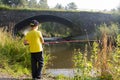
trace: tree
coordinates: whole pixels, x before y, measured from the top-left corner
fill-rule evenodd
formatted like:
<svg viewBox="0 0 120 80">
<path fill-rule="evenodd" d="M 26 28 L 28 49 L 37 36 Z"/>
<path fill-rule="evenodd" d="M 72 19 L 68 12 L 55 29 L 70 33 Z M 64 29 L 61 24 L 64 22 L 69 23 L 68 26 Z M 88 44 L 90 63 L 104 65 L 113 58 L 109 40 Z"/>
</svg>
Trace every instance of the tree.
<svg viewBox="0 0 120 80">
<path fill-rule="evenodd" d="M 115 12 L 117 10 L 115 9 L 111 9 L 112 12 Z"/>
<path fill-rule="evenodd" d="M 0 4 L 2 4 L 2 1 L 0 0 Z"/>
<path fill-rule="evenodd" d="M 120 13 L 120 2 L 117 9 Z"/>
<path fill-rule="evenodd" d="M 37 6 L 37 0 L 30 0 L 28 6 L 31 8 L 36 8 Z"/>
<path fill-rule="evenodd" d="M 39 7 L 42 9 L 48 9 L 49 7 L 47 3 L 47 0 L 40 0 L 39 3 Z"/>
<path fill-rule="evenodd" d="M 19 0 L 19 4 L 17 4 L 24 7 L 28 6 L 28 0 Z"/>
<path fill-rule="evenodd" d="M 16 6 L 26 6 L 28 2 L 28 0 L 0 0 L 3 4 L 10 6 L 13 6 L 11 7 Z"/>
<path fill-rule="evenodd" d="M 1 0 L 2 3 L 6 5 L 12 5 L 10 4 L 15 3 L 14 0 Z"/>
<path fill-rule="evenodd" d="M 68 4 L 67 3 L 66 9 L 69 10 L 76 10 L 77 9 L 77 5 L 73 2 L 72 2 Z"/>
<path fill-rule="evenodd" d="M 55 7 L 53 8 L 58 9 L 64 9 L 64 7 L 60 4 L 57 3 Z"/>
<path fill-rule="evenodd" d="M 120 11 L 120 6 L 116 9 L 119 11 Z"/>
</svg>

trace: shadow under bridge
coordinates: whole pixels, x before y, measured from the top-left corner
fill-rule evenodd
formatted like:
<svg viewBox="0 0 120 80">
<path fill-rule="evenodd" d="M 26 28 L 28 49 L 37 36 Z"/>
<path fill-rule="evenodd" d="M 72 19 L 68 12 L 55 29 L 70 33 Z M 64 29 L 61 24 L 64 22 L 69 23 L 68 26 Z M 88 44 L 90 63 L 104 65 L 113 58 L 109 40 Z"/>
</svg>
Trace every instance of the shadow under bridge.
<svg viewBox="0 0 120 80">
<path fill-rule="evenodd" d="M 15 36 L 22 30 L 26 29 L 29 25 L 31 21 L 32 20 L 36 20 L 40 22 L 38 23 L 51 22 L 56 22 L 64 25 L 72 29 L 74 27 L 76 27 L 74 23 L 71 23 L 73 22 L 69 20 L 62 17 L 60 17 L 52 15 L 37 15 L 39 16 L 34 16 L 21 21 L 14 26 L 13 33 Z"/>
</svg>

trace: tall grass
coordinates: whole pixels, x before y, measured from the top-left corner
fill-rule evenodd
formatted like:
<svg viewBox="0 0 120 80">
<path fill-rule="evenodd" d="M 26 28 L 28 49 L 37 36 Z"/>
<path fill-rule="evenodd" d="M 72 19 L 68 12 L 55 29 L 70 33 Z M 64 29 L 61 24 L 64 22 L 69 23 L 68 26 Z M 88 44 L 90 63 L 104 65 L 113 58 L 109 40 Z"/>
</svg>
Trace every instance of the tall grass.
<svg viewBox="0 0 120 80">
<path fill-rule="evenodd" d="M 120 80 L 120 34 L 119 34 L 116 39 L 116 43 L 117 43 L 116 47 L 113 49 L 112 50 L 109 57 L 108 63 L 110 71 L 111 74 L 114 80 Z"/>
<path fill-rule="evenodd" d="M 87 52 L 83 53 L 82 53 L 80 49 L 76 50 L 75 48 L 74 52 L 74 56 L 75 54 L 73 61 L 74 59 L 75 65 L 75 70 L 76 74 L 74 78 L 74 80 L 85 80 L 89 79 L 89 77 L 91 73 L 92 68 L 92 64 L 87 58 Z"/>
<path fill-rule="evenodd" d="M 19 38 L 13 38 L 11 35 L 11 34 L 4 32 L 3 33 L 0 29 L 0 71 L 8 74 L 15 77 L 20 77 L 26 75 L 26 76 L 30 76 L 31 70 L 30 53 L 28 47 L 29 49 L 29 46 L 25 46 L 23 43 L 23 40 Z M 48 62 L 50 59 L 50 55 L 48 54 L 44 54 L 44 62 L 45 60 L 44 64 L 45 62 L 44 67 L 45 65 L 44 70 L 45 70 L 47 66 Z"/>
<path fill-rule="evenodd" d="M 14 39 L 13 39 L 11 35 L 5 32 L 0 31 L 0 63 L 1 67 L 0 65 L 2 71 L 3 71 L 15 76 L 19 75 L 19 76 L 23 74 L 29 75 L 30 72 L 28 68 L 29 68 L 30 64 L 29 60 L 30 58 L 28 49 L 22 44 L 22 40 L 16 39 L 18 38 Z"/>
<path fill-rule="evenodd" d="M 120 25 L 113 24 L 109 26 L 111 27 L 108 27 L 108 26 L 104 24 L 105 25 L 101 25 L 101 27 L 99 29 L 101 33 L 101 38 L 98 38 L 102 41 L 98 42 L 94 42 L 91 49 L 93 50 L 89 50 L 92 52 L 89 52 L 87 47 L 86 47 L 84 52 L 80 52 L 82 51 L 79 49 L 74 51 L 74 56 L 73 58 L 75 65 L 76 70 L 77 68 L 76 75 L 73 80 L 119 80 L 120 78 L 120 48 L 119 49 L 120 43 L 120 36 L 117 31 L 114 31 L 115 29 L 117 30 L 117 27 Z M 88 54 L 91 53 L 90 60 L 88 60 L 87 55 Z"/>
</svg>

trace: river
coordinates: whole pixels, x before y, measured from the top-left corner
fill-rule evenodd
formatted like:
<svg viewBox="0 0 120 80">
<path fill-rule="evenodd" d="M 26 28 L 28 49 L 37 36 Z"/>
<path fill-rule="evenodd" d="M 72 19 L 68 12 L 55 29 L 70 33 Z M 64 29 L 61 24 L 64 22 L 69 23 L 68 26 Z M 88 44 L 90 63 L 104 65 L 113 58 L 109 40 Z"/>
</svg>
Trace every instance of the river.
<svg viewBox="0 0 120 80">
<path fill-rule="evenodd" d="M 65 43 L 55 44 L 51 44 L 45 45 L 45 50 L 46 48 L 47 53 L 51 54 L 51 55 L 53 58 L 51 62 L 48 66 L 48 71 L 47 69 L 48 73 L 52 73 L 54 75 L 58 75 L 62 74 L 66 76 L 73 76 L 74 74 L 74 69 L 73 71 L 74 66 L 73 59 L 74 53 L 74 49 L 82 48 L 83 42 L 82 44 L 79 42 L 75 43 Z"/>
</svg>

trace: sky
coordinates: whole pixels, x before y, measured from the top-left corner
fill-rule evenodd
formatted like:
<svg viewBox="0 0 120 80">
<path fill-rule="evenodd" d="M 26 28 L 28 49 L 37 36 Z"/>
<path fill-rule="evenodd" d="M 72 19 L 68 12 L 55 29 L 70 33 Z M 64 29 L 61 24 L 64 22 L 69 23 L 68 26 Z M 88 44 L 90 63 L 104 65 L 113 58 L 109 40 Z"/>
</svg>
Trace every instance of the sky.
<svg viewBox="0 0 120 80">
<path fill-rule="evenodd" d="M 56 4 L 58 3 L 62 5 L 62 6 L 66 6 L 68 3 L 73 2 L 76 4 L 79 10 L 106 10 L 104 9 L 109 10 L 110 10 L 114 8 L 117 8 L 120 3 L 120 0 L 48 0 L 48 3 L 49 7 L 52 7 L 50 8 L 55 7 Z"/>
</svg>

